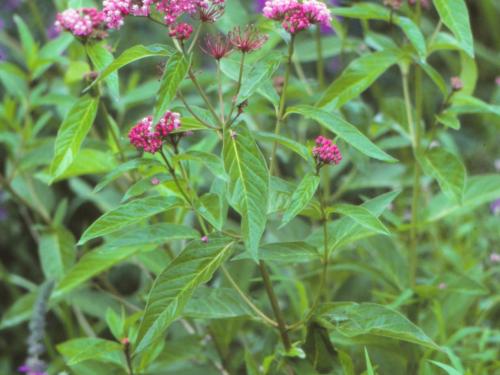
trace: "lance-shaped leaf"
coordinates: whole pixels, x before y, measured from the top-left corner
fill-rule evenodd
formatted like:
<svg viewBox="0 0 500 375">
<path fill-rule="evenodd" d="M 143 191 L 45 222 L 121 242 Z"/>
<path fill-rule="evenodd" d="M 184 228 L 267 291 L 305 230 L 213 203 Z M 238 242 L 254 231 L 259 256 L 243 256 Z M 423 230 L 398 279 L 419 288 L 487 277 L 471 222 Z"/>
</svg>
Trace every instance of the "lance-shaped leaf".
<svg viewBox="0 0 500 375">
<path fill-rule="evenodd" d="M 461 48 L 471 57 L 474 57 L 474 51 L 473 38 L 471 30 L 468 9 L 464 0 L 435 0 L 433 3 L 442 21 L 452 32 L 460 44 Z"/>
<path fill-rule="evenodd" d="M 98 361 L 114 363 L 126 367 L 125 358 L 123 355 L 123 347 L 120 343 L 98 338 L 78 338 L 76 339 L 70 340 L 58 345 L 57 349 L 65 358 L 68 365 L 73 365 L 88 360 L 96 360 Z"/>
<path fill-rule="evenodd" d="M 103 246 L 85 254 L 74 267 L 70 269 L 66 276 L 62 279 L 55 293 L 56 296 L 66 293 L 83 284 L 84 282 L 119 263 L 141 252 L 145 252 L 155 248 L 159 245 L 175 240 L 199 238 L 198 232 L 190 228 L 181 225 L 163 223 L 148 225 L 132 229 L 126 228 L 122 235 L 113 237 Z"/>
<path fill-rule="evenodd" d="M 58 131 L 55 143 L 55 155 L 50 167 L 50 173 L 54 179 L 63 174 L 73 162 L 77 154 L 95 119 L 97 112 L 99 99 L 87 95 L 82 97 L 73 105 Z"/>
<path fill-rule="evenodd" d="M 38 251 L 42 269 L 46 279 L 60 279 L 74 262 L 76 253 L 75 250 L 75 240 L 72 234 L 65 227 L 58 227 L 56 228 L 49 228 L 41 233 Z"/>
<path fill-rule="evenodd" d="M 91 239 L 99 237 L 116 231 L 120 229 L 143 220 L 154 215 L 178 206 L 180 202 L 179 198 L 173 197 L 154 196 L 135 200 L 125 204 L 121 205 L 114 209 L 106 213 L 96 220 L 83 234 L 78 244 L 83 244 Z"/>
<path fill-rule="evenodd" d="M 439 350 L 439 346 L 434 343 L 421 329 L 396 310 L 380 305 L 372 303 L 348 303 L 338 303 L 328 304 L 321 308 L 319 314 L 321 322 L 334 333 L 351 338 L 362 336 L 370 335 L 395 339 L 417 344 L 426 347 Z"/>
<path fill-rule="evenodd" d="M 333 206 L 333 211 L 349 217 L 362 226 L 372 230 L 377 233 L 386 235 L 390 235 L 389 231 L 379 219 L 371 212 L 367 208 L 362 206 L 358 206 L 347 204 L 339 204 Z"/>
<path fill-rule="evenodd" d="M 154 109 L 153 123 L 157 123 L 167 110 L 170 104 L 175 97 L 179 86 L 184 79 L 190 67 L 191 61 L 185 58 L 183 54 L 178 52 L 170 57 L 165 67 L 165 71 L 162 78 L 159 91 L 158 92 Z"/>
<path fill-rule="evenodd" d="M 149 295 L 142 322 L 138 332 L 136 352 L 140 352 L 148 347 L 153 342 L 164 334 L 171 323 L 180 316 L 185 306 L 192 295 L 196 287 L 210 280 L 217 269 L 231 255 L 233 242 L 229 239 L 224 237 L 210 236 L 208 243 L 198 240 L 191 242 L 167 267 L 156 279 Z"/>
<path fill-rule="evenodd" d="M 392 12 L 386 7 L 372 3 L 361 3 L 359 4 L 355 4 L 349 7 L 337 7 L 333 8 L 332 13 L 339 16 L 363 19 L 370 19 L 381 20 L 393 23 L 399 26 L 413 45 L 421 58 L 425 58 L 426 52 L 426 45 L 424 37 L 417 25 L 409 18 L 400 16 L 396 13 Z"/>
<path fill-rule="evenodd" d="M 84 90 L 88 90 L 88 89 L 123 67 L 131 63 L 144 58 L 157 56 L 164 57 L 171 56 L 175 51 L 169 46 L 158 44 L 154 44 L 149 46 L 137 45 L 126 50 L 110 64 L 105 67 L 96 81 L 95 81 L 88 87 Z"/>
<path fill-rule="evenodd" d="M 337 79 L 328 87 L 316 106 L 323 107 L 333 103 L 337 109 L 342 106 L 350 100 L 357 97 L 363 92 L 390 67 L 399 61 L 401 53 L 395 50 L 385 50 L 378 52 L 364 55 L 351 62 L 338 79 Z"/>
<path fill-rule="evenodd" d="M 267 219 L 266 215 L 269 189 L 269 172 L 264 158 L 254 139 L 245 125 L 240 125 L 232 131 L 227 131 L 224 137 L 223 156 L 225 169 L 230 178 L 229 189 L 234 208 L 241 214 L 242 220 L 241 224 L 245 245 L 256 261 L 260 239 L 265 229 Z"/>
<path fill-rule="evenodd" d="M 453 154 L 441 148 L 434 148 L 418 158 L 418 160 L 424 171 L 428 175 L 436 179 L 441 189 L 445 194 L 459 202 L 461 202 L 463 197 L 466 179 L 466 171 L 464 166 L 460 160 Z"/>
<path fill-rule="evenodd" d="M 103 70 L 107 66 L 113 63 L 114 58 L 112 54 L 108 49 L 105 41 L 100 43 L 90 43 L 86 44 L 86 50 L 89 57 L 92 63 L 97 70 Z M 108 74 L 104 79 L 109 90 L 111 97 L 116 100 L 119 100 L 120 93 L 119 84 L 119 78 L 117 72 L 113 72 Z"/>
<path fill-rule="evenodd" d="M 339 115 L 327 112 L 321 109 L 310 106 L 301 105 L 292 107 L 287 110 L 287 115 L 293 113 L 300 114 L 317 122 L 324 127 L 334 133 L 345 141 L 364 154 L 375 159 L 391 162 L 395 162 L 396 160 L 373 143 L 353 125 L 340 117 Z"/>
<path fill-rule="evenodd" d="M 320 180 L 319 176 L 312 174 L 307 174 L 300 183 L 295 190 L 292 195 L 290 200 L 290 204 L 285 212 L 283 216 L 281 227 L 285 226 L 288 223 L 305 208 L 313 197 L 319 185 Z"/>
</svg>

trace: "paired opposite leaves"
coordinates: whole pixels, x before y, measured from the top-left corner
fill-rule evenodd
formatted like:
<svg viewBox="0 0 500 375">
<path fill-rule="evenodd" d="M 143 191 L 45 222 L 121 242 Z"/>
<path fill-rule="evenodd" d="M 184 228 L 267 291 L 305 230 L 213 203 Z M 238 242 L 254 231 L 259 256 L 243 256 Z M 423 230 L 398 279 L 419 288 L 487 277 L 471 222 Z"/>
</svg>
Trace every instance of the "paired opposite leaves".
<svg viewBox="0 0 500 375">
<path fill-rule="evenodd" d="M 178 52 L 169 58 L 164 72 L 156 99 L 153 123 L 157 123 L 167 110 L 170 104 L 175 97 L 179 86 L 185 77 L 191 65 L 191 61 L 185 58 L 182 53 Z"/>
<path fill-rule="evenodd" d="M 92 63 L 97 70 L 102 70 L 106 67 L 113 63 L 114 58 L 112 54 L 108 49 L 105 41 L 100 43 L 94 43 L 86 44 L 86 50 L 89 57 Z M 106 75 L 104 79 L 111 95 L 115 100 L 118 100 L 120 95 L 119 82 L 119 78 L 117 72 L 113 72 Z"/>
<path fill-rule="evenodd" d="M 245 125 L 240 125 L 232 131 L 226 131 L 224 136 L 223 155 L 225 169 L 230 178 L 229 190 L 234 208 L 242 215 L 241 224 L 245 245 L 256 261 L 258 249 L 260 240 L 265 229 L 267 219 L 266 215 L 269 189 L 269 172 L 263 156 L 251 134 Z"/>
<path fill-rule="evenodd" d="M 229 239 L 222 237 L 211 236 L 208 243 L 197 240 L 190 243 L 167 267 L 156 279 L 149 295 L 142 322 L 138 332 L 136 352 L 140 352 L 148 347 L 157 339 L 161 337 L 172 322 L 179 317 L 188 301 L 192 295 L 196 287 L 210 280 L 215 271 L 231 255 L 233 242 Z"/>
<path fill-rule="evenodd" d="M 73 105 L 58 131 L 55 143 L 55 155 L 50 167 L 50 173 L 53 179 L 63 174 L 73 162 L 79 150 L 95 119 L 97 112 L 99 99 L 86 95 L 82 97 Z"/>
<path fill-rule="evenodd" d="M 379 160 L 391 162 L 397 161 L 393 157 L 389 155 L 373 143 L 353 125 L 341 118 L 339 115 L 327 112 L 324 110 L 309 106 L 302 105 L 289 108 L 286 114 L 295 113 L 300 114 L 317 122 L 329 130 L 337 135 L 345 141 L 364 154 L 368 156 Z"/>
</svg>

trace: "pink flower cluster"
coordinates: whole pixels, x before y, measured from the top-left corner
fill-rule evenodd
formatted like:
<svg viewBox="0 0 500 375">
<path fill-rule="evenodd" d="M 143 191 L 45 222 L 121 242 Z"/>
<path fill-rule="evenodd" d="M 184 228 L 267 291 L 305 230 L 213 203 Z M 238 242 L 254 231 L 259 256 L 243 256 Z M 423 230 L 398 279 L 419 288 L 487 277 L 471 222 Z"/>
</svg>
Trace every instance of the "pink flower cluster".
<svg viewBox="0 0 500 375">
<path fill-rule="evenodd" d="M 196 16 L 196 13 L 203 22 L 214 22 L 224 11 L 225 0 L 155 0 L 157 3 L 157 11 L 164 13 L 164 19 L 166 24 L 170 26 L 174 24 L 184 15 Z"/>
<path fill-rule="evenodd" d="M 193 27 L 190 24 L 186 23 L 180 23 L 176 25 L 172 25 L 169 29 L 169 36 L 176 39 L 180 41 L 183 41 L 189 39 L 193 31 Z"/>
<path fill-rule="evenodd" d="M 124 23 L 124 17 L 130 13 L 132 2 L 132 0 L 103 0 L 103 12 L 105 15 L 105 20 L 108 28 L 113 29 L 118 29 L 122 27 Z"/>
<path fill-rule="evenodd" d="M 87 37 L 93 33 L 103 25 L 105 18 L 104 13 L 94 8 L 82 8 L 80 9 L 69 9 L 57 14 L 56 18 L 55 27 L 59 32 L 65 30 L 70 32 L 77 37 Z"/>
<path fill-rule="evenodd" d="M 315 141 L 317 146 L 313 148 L 313 154 L 319 167 L 326 164 L 339 164 L 342 159 L 341 153 L 338 147 L 334 144 L 332 140 L 322 136 L 318 136 Z"/>
<path fill-rule="evenodd" d="M 312 24 L 319 24 L 323 26 L 330 26 L 332 18 L 330 12 L 325 3 L 317 0 L 305 0 L 301 2 L 297 0 L 270 0 L 265 3 L 263 10 L 264 16 L 270 19 L 283 22 L 282 23 L 283 28 L 291 34 L 295 34 L 310 27 Z"/>
<path fill-rule="evenodd" d="M 148 116 L 144 118 L 130 130 L 128 137 L 129 137 L 130 143 L 140 150 L 154 154 L 161 149 L 163 143 L 173 131 L 181 126 L 180 118 L 180 114 L 175 112 L 168 111 L 153 128 L 153 116 Z"/>
</svg>

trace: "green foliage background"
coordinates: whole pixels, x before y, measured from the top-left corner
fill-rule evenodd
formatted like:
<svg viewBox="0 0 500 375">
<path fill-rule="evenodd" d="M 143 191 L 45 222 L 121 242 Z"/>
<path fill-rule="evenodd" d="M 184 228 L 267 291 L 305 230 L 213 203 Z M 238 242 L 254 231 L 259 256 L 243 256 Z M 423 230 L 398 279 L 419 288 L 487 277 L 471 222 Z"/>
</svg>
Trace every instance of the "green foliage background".
<svg viewBox="0 0 500 375">
<path fill-rule="evenodd" d="M 500 74 L 500 4 L 496 1 L 435 0 L 430 9 L 405 6 L 394 15 L 378 2 L 342 1 L 342 7 L 334 8 L 336 33 L 322 35 L 320 61 L 315 30 L 298 34 L 281 134 L 273 133 L 279 101 L 276 78 L 284 76 L 289 38 L 277 24 L 257 15 L 252 1 L 228 0 L 225 16 L 204 32 L 229 31 L 235 26 L 253 22 L 270 37 L 262 49 L 248 56 L 238 100 L 250 102 L 237 124 L 223 135 L 202 126 L 202 122 L 218 126 L 186 75 L 191 64 L 201 85 L 216 102 L 215 64 L 197 49 L 189 62 L 175 49 L 163 27 L 139 18 L 129 18 L 124 28 L 101 43 L 81 44 L 66 32 L 49 41 L 46 32 L 57 12 L 69 6 L 93 6 L 92 1 L 24 1 L 13 14 L 1 14 L 6 26 L 0 32 L 0 44 L 7 60 L 0 62 L 0 207 L 3 216 L 0 220 L 0 373 L 11 374 L 25 360 L 28 324 L 40 286 L 48 279 L 57 282 L 49 303 L 45 343 L 50 374 L 128 374 L 124 337 L 130 338 L 135 374 L 317 374 L 495 374 L 500 371 L 499 286 L 500 263 L 490 256 L 500 251 L 500 222 L 488 205 L 500 197 L 499 155 L 500 85 L 494 81 Z M 128 144 L 127 133 L 146 114 L 161 115 L 167 107 L 183 114 L 183 128 L 194 133 L 181 141 L 181 152 L 170 159 L 180 179 L 175 182 L 158 157 L 142 156 Z M 345 158 L 339 166 L 326 168 L 316 177 L 311 152 L 314 138 L 321 133 L 335 138 Z M 286 352 L 261 274 L 268 272 L 293 346 Z M 238 78 L 240 56 L 235 53 L 222 61 L 223 91 L 229 104 Z M 192 117 L 177 96 L 180 89 L 203 122 Z M 464 87 L 451 95 L 450 77 L 460 76 Z M 97 84 L 86 78 L 93 65 L 100 74 Z M 200 240 L 204 231 L 199 220 L 210 228 L 208 244 Z M 279 146 L 274 167 L 269 160 L 275 141 Z M 181 190 L 197 192 L 187 199 Z"/>
</svg>

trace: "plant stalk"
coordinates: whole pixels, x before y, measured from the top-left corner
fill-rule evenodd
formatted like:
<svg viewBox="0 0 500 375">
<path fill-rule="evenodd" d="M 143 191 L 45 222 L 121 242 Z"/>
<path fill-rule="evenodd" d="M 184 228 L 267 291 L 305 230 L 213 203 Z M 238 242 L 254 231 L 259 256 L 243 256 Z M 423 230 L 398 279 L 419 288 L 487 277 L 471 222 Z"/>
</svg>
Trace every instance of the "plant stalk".
<svg viewBox="0 0 500 375">
<path fill-rule="evenodd" d="M 286 105 L 286 93 L 289 81 L 290 74 L 292 66 L 292 61 L 294 52 L 294 48 L 295 36 L 292 34 L 291 38 L 288 51 L 288 55 L 287 66 L 285 72 L 284 80 L 281 94 L 280 99 L 274 135 L 279 135 L 284 117 Z M 270 175 L 272 176 L 274 172 L 276 165 L 276 154 L 278 145 L 278 141 L 274 141 L 270 159 Z"/>
</svg>

